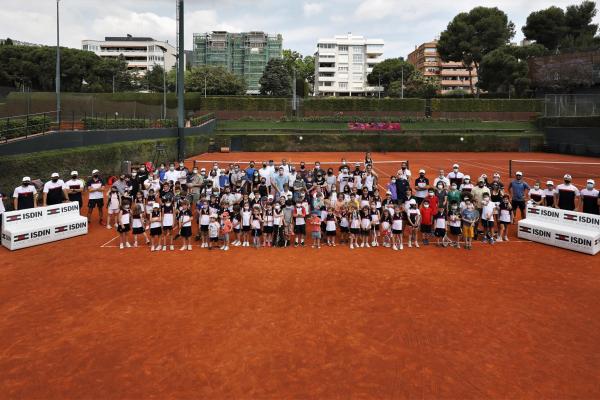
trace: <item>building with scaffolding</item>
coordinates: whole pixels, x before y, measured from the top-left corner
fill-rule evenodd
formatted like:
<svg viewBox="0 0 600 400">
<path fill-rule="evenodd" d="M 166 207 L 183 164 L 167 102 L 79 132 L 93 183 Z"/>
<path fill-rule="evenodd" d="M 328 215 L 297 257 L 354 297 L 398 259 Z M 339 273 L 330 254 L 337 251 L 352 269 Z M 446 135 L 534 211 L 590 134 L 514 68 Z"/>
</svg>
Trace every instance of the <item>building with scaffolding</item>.
<svg viewBox="0 0 600 400">
<path fill-rule="evenodd" d="M 194 34 L 193 47 L 193 66 L 201 66 L 206 65 L 221 66 L 239 76 L 243 77 L 247 85 L 247 94 L 260 94 L 260 79 L 269 60 L 276 58 L 282 58 L 282 38 L 281 34 L 273 35 L 258 31 L 238 33 L 233 33 L 222 31 L 214 31 L 210 33 Z"/>
</svg>

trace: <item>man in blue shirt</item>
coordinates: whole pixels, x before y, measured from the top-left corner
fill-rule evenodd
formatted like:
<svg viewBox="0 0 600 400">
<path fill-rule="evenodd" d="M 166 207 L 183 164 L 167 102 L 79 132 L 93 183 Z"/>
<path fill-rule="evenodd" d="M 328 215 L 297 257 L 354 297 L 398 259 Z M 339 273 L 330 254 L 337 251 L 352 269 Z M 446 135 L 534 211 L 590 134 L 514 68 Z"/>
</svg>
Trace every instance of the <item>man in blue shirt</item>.
<svg viewBox="0 0 600 400">
<path fill-rule="evenodd" d="M 252 181 L 252 179 L 256 170 L 254 161 L 250 161 L 249 166 L 246 170 L 246 178 L 248 181 Z"/>
<path fill-rule="evenodd" d="M 521 219 L 525 217 L 525 200 L 527 196 L 527 193 L 530 189 L 529 185 L 523 180 L 523 175 L 521 171 L 517 171 L 515 175 L 516 179 L 511 182 L 509 186 L 509 192 L 511 193 L 512 201 L 513 217 L 513 224 L 517 223 L 516 222 L 516 213 L 517 207 L 521 212 Z"/>
<path fill-rule="evenodd" d="M 274 200 L 277 201 L 280 196 L 285 192 L 285 185 L 289 185 L 289 177 L 284 174 L 284 167 L 280 166 L 277 173 L 271 178 L 271 184 L 274 189 Z"/>
</svg>

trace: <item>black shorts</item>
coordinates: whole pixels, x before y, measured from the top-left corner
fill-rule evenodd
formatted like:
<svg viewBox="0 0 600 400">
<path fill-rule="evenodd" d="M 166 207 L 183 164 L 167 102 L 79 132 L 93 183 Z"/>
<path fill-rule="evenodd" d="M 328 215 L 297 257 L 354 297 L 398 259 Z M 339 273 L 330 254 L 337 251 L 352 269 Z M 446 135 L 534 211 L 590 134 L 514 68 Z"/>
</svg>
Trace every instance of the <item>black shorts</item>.
<svg viewBox="0 0 600 400">
<path fill-rule="evenodd" d="M 294 228 L 294 233 L 297 234 L 305 234 L 306 232 L 306 225 L 295 225 Z"/>
<path fill-rule="evenodd" d="M 150 235 L 153 236 L 160 236 L 162 233 L 162 228 L 160 227 L 156 227 L 158 228 L 151 228 L 150 231 Z"/>
<path fill-rule="evenodd" d="M 397 235 L 401 235 L 403 231 L 401 230 L 392 229 L 392 234 Z"/>
<path fill-rule="evenodd" d="M 173 230 L 173 226 L 163 226 L 163 228 L 162 228 L 164 232 L 168 231 L 172 231 Z"/>
<path fill-rule="evenodd" d="M 68 195 L 69 201 L 74 202 L 78 202 L 80 210 L 81 210 L 82 206 L 82 198 L 81 194 L 77 194 L 79 195 Z"/>
<path fill-rule="evenodd" d="M 442 228 L 436 228 L 434 233 L 435 237 L 439 237 L 440 238 L 445 236 L 446 234 L 446 230 Z"/>
<path fill-rule="evenodd" d="M 188 238 L 192 236 L 192 227 L 190 226 L 185 226 L 183 227 L 182 227 L 180 232 L 180 236 L 184 238 Z"/>
<path fill-rule="evenodd" d="M 482 226 L 485 228 L 493 228 L 494 226 L 494 221 L 486 220 L 482 220 Z"/>
<path fill-rule="evenodd" d="M 233 228 L 233 230 L 235 233 L 239 233 L 240 232 L 240 228 L 239 227 L 237 228 Z"/>
<path fill-rule="evenodd" d="M 340 225 L 340 229 L 339 227 L 341 233 L 347 233 L 349 232 L 349 228 L 347 227 L 341 227 Z"/>
<path fill-rule="evenodd" d="M 417 203 L 417 205 L 419 205 L 420 206 L 424 200 L 424 198 L 416 197 L 415 198 L 415 199 Z"/>
<path fill-rule="evenodd" d="M 326 235 L 329 237 L 333 237 L 336 236 L 336 231 L 326 231 Z"/>
<path fill-rule="evenodd" d="M 359 228 L 350 228 L 349 230 L 351 234 L 355 235 L 359 234 L 360 230 Z"/>
<path fill-rule="evenodd" d="M 432 226 L 430 225 L 421 225 L 421 232 L 424 233 L 431 233 L 432 230 Z"/>
<path fill-rule="evenodd" d="M 511 203 L 513 210 L 520 209 L 522 213 L 525 211 L 525 201 L 523 200 L 517 201 L 519 200 L 512 200 Z"/>
<path fill-rule="evenodd" d="M 218 242 L 219 238 L 217 237 L 210 237 L 210 242 Z"/>
<path fill-rule="evenodd" d="M 372 226 L 372 229 L 378 232 L 380 229 L 380 224 L 376 224 Z"/>
<path fill-rule="evenodd" d="M 460 235 L 462 234 L 462 230 L 461 227 L 450 226 L 450 230 L 451 234 L 456 235 Z"/>
<path fill-rule="evenodd" d="M 130 224 L 123 224 L 125 225 L 120 225 L 117 227 L 117 231 L 121 233 L 125 233 L 130 231 Z"/>
<path fill-rule="evenodd" d="M 499 225 L 505 226 L 505 227 L 511 224 L 509 223 L 511 222 L 500 221 L 499 220 Z"/>
<path fill-rule="evenodd" d="M 132 229 L 132 233 L 136 235 L 139 234 L 143 234 L 144 232 L 144 227 L 137 227 Z"/>
<path fill-rule="evenodd" d="M 88 208 L 90 211 L 94 209 L 96 207 L 101 210 L 104 206 L 104 199 L 89 199 L 88 204 Z"/>
<path fill-rule="evenodd" d="M 200 225 L 200 231 L 203 232 L 208 232 L 208 225 Z"/>
<path fill-rule="evenodd" d="M 264 226 L 264 232 L 265 234 L 269 234 L 273 233 L 274 229 L 273 226 Z"/>
<path fill-rule="evenodd" d="M 242 226 L 242 231 L 245 232 L 249 232 L 251 229 L 251 227 L 249 226 Z"/>
<path fill-rule="evenodd" d="M 262 236 L 262 232 L 261 229 L 252 229 L 252 236 L 254 237 L 258 237 Z"/>
<path fill-rule="evenodd" d="M 368 236 L 370 232 L 370 229 L 362 229 L 361 227 L 361 235 L 364 236 Z"/>
</svg>

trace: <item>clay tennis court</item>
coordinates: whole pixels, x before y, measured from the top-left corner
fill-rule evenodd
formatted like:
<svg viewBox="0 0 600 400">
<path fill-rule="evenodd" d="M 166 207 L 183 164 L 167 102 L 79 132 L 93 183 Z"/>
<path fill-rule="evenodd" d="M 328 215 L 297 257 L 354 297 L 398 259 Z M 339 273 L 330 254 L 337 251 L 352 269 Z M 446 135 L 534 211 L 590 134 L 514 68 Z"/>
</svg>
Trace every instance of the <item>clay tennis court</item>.
<svg viewBox="0 0 600 400">
<path fill-rule="evenodd" d="M 474 398 L 600 398 L 600 258 L 519 240 L 512 229 L 510 242 L 492 246 L 476 243 L 472 251 L 426 247 L 395 252 L 382 248 L 263 249 L 235 248 L 227 253 L 196 248 L 193 252 L 152 253 L 145 248 L 118 250 L 115 232 L 98 225 L 96 214 L 87 236 L 13 252 L 0 248 L 0 393 L 3 398 L 51 399 L 232 398 L 248 399 L 315 398 L 321 399 Z M 508 159 L 594 162 L 598 159 L 548 154 L 498 153 L 375 153 L 376 171 L 386 180 L 399 166 L 378 161 L 409 160 L 413 174 L 424 167 L 432 180 L 441 166 L 448 172 L 455 161 L 472 177 L 498 171 L 508 184 Z M 200 155 L 187 160 L 248 161 L 275 160 L 337 162 L 344 156 L 351 162 L 363 159 L 363 153 L 234 153 Z"/>
</svg>

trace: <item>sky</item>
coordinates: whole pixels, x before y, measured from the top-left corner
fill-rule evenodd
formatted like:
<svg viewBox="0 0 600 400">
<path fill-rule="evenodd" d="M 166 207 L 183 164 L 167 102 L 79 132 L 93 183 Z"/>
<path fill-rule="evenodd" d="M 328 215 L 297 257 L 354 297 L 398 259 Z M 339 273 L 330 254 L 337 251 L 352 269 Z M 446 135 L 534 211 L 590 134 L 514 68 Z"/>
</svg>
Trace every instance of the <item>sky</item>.
<svg viewBox="0 0 600 400">
<path fill-rule="evenodd" d="M 378 0 L 185 0 L 185 48 L 191 51 L 193 34 L 220 29 L 235 32 L 255 30 L 283 34 L 283 47 L 298 51 L 304 55 L 314 54 L 317 39 L 349 33 L 385 40 L 384 58 L 407 56 L 417 45 L 436 38 L 456 14 L 480 5 L 501 8 L 516 25 L 516 35 L 513 41 L 520 41 L 523 37 L 521 29 L 529 13 L 553 5 L 561 7 L 576 3 L 575 0 L 495 0 L 432 0 L 426 1 Z M 61 45 L 81 49 L 81 39 L 102 39 L 106 36 L 123 36 L 129 33 L 135 36 L 149 36 L 175 44 L 176 29 L 175 16 L 175 0 L 60 0 Z M 0 11 L 0 38 L 9 37 L 23 41 L 51 45 L 56 44 L 56 0 L 2 0 Z M 595 22 L 600 24 L 600 15 Z"/>
</svg>

